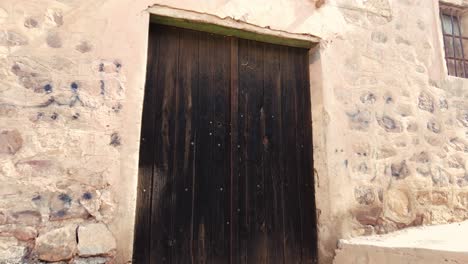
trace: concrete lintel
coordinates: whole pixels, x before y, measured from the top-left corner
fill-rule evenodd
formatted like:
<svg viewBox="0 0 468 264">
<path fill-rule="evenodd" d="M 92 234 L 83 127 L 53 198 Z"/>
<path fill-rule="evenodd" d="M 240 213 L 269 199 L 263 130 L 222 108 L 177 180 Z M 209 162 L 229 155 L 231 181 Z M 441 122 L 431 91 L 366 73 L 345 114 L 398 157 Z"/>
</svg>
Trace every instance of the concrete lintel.
<svg viewBox="0 0 468 264">
<path fill-rule="evenodd" d="M 151 22 L 156 23 L 203 31 L 218 34 L 265 42 L 269 43 L 302 48 L 310 48 L 319 43 L 320 38 L 309 34 L 294 33 L 262 27 L 228 17 L 222 18 L 214 15 L 175 8 L 156 4 L 146 9 L 151 15 Z"/>
<path fill-rule="evenodd" d="M 440 5 L 456 8 L 463 8 L 463 9 L 468 7 L 468 1 L 466 0 L 441 0 L 439 1 Z"/>
</svg>

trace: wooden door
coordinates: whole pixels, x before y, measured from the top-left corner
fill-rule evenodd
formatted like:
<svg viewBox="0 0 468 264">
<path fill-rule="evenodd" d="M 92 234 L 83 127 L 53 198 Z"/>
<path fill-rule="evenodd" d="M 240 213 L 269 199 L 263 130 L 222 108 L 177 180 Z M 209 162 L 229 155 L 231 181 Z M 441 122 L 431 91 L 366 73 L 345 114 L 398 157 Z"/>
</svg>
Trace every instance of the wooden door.
<svg viewBox="0 0 468 264">
<path fill-rule="evenodd" d="M 307 50 L 153 24 L 150 29 L 147 76 L 140 147 L 140 168 L 134 250 L 134 263 L 316 263 L 316 231 L 312 155 L 310 101 Z"/>
</svg>

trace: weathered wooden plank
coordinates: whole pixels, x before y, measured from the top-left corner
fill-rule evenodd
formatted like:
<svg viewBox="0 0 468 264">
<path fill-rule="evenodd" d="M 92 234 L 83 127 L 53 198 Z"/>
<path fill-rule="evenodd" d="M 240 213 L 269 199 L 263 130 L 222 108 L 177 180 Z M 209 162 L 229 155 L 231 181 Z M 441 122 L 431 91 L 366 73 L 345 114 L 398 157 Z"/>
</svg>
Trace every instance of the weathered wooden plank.
<svg viewBox="0 0 468 264">
<path fill-rule="evenodd" d="M 227 195 L 229 188 L 229 160 L 230 156 L 228 151 L 229 137 L 229 128 L 225 125 L 229 124 L 229 86 L 230 72 L 229 68 L 230 58 L 230 51 L 229 40 L 223 37 L 203 33 L 200 40 L 199 51 L 199 81 L 200 121 L 198 125 L 197 144 L 197 167 L 196 174 L 198 179 L 195 204 L 198 203 L 194 227 L 194 235 L 199 238 L 196 244 L 198 254 L 197 261 L 201 263 L 207 262 L 212 263 L 227 263 L 229 259 L 229 228 L 227 224 L 229 216 L 229 199 Z"/>
<path fill-rule="evenodd" d="M 244 132 L 247 128 L 246 116 L 248 112 L 247 105 L 248 99 L 246 86 L 242 77 L 241 78 L 243 69 L 248 60 L 248 54 L 246 49 L 241 47 L 247 44 L 238 39 L 238 70 L 239 78 L 238 83 L 239 87 L 238 92 L 238 111 L 237 116 L 238 122 L 237 126 L 238 136 L 238 168 L 239 172 L 238 177 L 238 222 L 236 223 L 237 229 L 237 234 L 239 241 L 239 248 L 237 253 L 239 257 L 239 263 L 247 263 L 247 248 L 249 231 L 248 212 L 249 207 L 248 206 L 247 177 L 246 169 L 247 165 L 246 151 L 249 134 Z"/>
<path fill-rule="evenodd" d="M 209 200 L 210 198 L 208 194 L 207 185 L 211 176 L 211 171 L 209 165 L 212 161 L 210 153 L 211 149 L 210 131 L 209 126 L 210 108 L 209 95 L 210 97 L 208 82 L 209 84 L 209 74 L 207 71 L 207 50 L 209 42 L 209 37 L 205 34 L 201 34 L 199 40 L 199 75 L 198 84 L 199 88 L 198 93 L 198 114 L 196 126 L 197 135 L 195 143 L 196 152 L 195 163 L 195 177 L 196 179 L 194 191 L 195 193 L 193 227 L 193 243 L 194 263 L 207 263 L 208 250 L 209 245 L 206 237 L 207 211 Z"/>
<path fill-rule="evenodd" d="M 264 182 L 262 170 L 263 155 L 261 123 L 261 118 L 264 112 L 263 105 L 263 43 L 247 40 L 239 40 L 239 54 L 241 58 L 239 68 L 239 87 L 245 97 L 244 106 L 245 110 L 244 127 L 243 131 L 245 140 L 245 144 L 241 147 L 243 151 L 245 185 L 241 187 L 245 190 L 246 218 L 244 223 L 247 234 L 246 241 L 247 252 L 246 259 L 246 263 L 265 263 L 266 259 L 266 237 L 264 205 Z"/>
<path fill-rule="evenodd" d="M 239 166 L 239 139 L 238 122 L 239 118 L 238 114 L 239 110 L 238 99 L 238 92 L 239 88 L 238 77 L 238 38 L 231 38 L 231 51 L 230 68 L 231 72 L 230 79 L 230 128 L 231 133 L 230 148 L 230 163 L 231 167 L 230 174 L 230 263 L 240 263 L 240 254 L 238 254 L 240 248 L 239 237 L 239 228 L 238 224 L 239 214 L 239 204 L 240 200 L 238 195 L 239 191 L 239 177 L 240 173 Z"/>
<path fill-rule="evenodd" d="M 304 193 L 305 180 L 307 173 L 304 162 L 304 127 L 304 107 L 303 100 L 305 84 L 304 86 L 303 67 L 307 66 L 303 64 L 301 50 L 291 48 L 290 53 L 293 63 L 294 81 L 295 99 L 295 107 L 296 127 L 295 131 L 296 135 L 296 143 L 295 147 L 296 153 L 296 169 L 297 173 L 295 176 L 297 180 L 296 194 L 299 210 L 300 230 L 298 239 L 301 245 L 301 262 L 305 264 L 305 259 L 304 240 L 308 239 L 304 232 L 303 233 L 305 216 L 304 211 L 305 207 L 304 200 L 305 191 Z"/>
<path fill-rule="evenodd" d="M 149 30 L 149 40 L 147 64 L 148 65 L 147 72 L 145 92 L 143 106 L 142 126 L 141 130 L 140 143 L 139 176 L 137 194 L 137 207 L 135 219 L 135 229 L 133 259 L 133 263 L 149 263 L 149 250 L 150 240 L 151 220 L 151 200 L 152 188 L 154 147 L 155 115 L 153 107 L 156 103 L 156 87 L 155 82 L 157 78 L 158 72 L 159 42 L 156 33 L 156 28 L 152 25 Z"/>
<path fill-rule="evenodd" d="M 300 156 L 301 162 L 303 182 L 301 186 L 302 198 L 303 227 L 302 236 L 302 259 L 303 263 L 317 263 L 317 238 L 315 206 L 313 167 L 312 142 L 312 130 L 309 74 L 308 59 L 308 51 L 304 49 L 297 49 L 297 65 L 300 67 L 297 72 L 299 81 L 298 83 L 299 89 L 297 98 L 301 105 L 298 108 L 300 115 L 301 145 L 301 152 Z"/>
<path fill-rule="evenodd" d="M 196 94 L 198 90 L 198 42 L 199 32 L 188 30 L 180 30 L 179 47 L 178 65 L 176 89 L 176 104 L 175 123 L 173 166 L 173 177 L 175 186 L 175 190 L 173 196 L 175 209 L 174 222 L 174 240 L 172 244 L 173 249 L 172 254 L 173 263 L 191 263 L 191 245 L 192 215 L 193 181 L 194 171 L 193 172 L 194 142 L 194 134 L 192 133 L 194 129 L 193 100 L 197 100 Z"/>
<path fill-rule="evenodd" d="M 211 224 L 211 244 L 213 249 L 211 258 L 207 259 L 212 263 L 229 263 L 230 221 L 230 174 L 230 156 L 229 152 L 230 132 L 230 128 L 229 124 L 230 120 L 230 89 L 230 39 L 224 36 L 212 35 L 215 48 L 211 50 L 210 69 L 213 78 L 212 82 L 212 100 L 213 108 L 211 123 L 213 134 L 211 138 L 213 147 L 212 152 L 214 163 L 210 165 L 213 167 L 213 176 L 210 182 L 210 189 L 214 189 L 214 194 L 211 211 L 212 215 Z"/>
<path fill-rule="evenodd" d="M 177 69 L 178 47 L 178 31 L 173 28 L 159 26 L 157 30 L 160 46 L 158 65 L 158 72 L 156 83 L 157 91 L 156 95 L 157 99 L 155 106 L 156 121 L 155 132 L 155 145 L 152 200 L 151 237 L 150 263 L 172 262 L 171 258 L 172 254 L 174 240 L 173 219 L 175 212 L 175 208 L 173 200 L 174 188 L 174 182 L 172 177 L 173 163 L 172 161 L 174 149 L 172 145 L 174 141 L 175 99 Z"/>
<path fill-rule="evenodd" d="M 281 54 L 281 60 L 282 104 L 281 108 L 282 114 L 282 131 L 284 149 L 282 150 L 283 154 L 282 160 L 284 165 L 284 174 L 283 174 L 285 229 L 285 259 L 291 263 L 301 263 L 301 219 L 299 203 L 297 192 L 298 192 L 297 171 L 297 155 L 296 151 L 297 143 L 296 132 L 297 126 L 296 95 L 296 83 L 295 78 L 293 53 L 291 48 L 283 47 Z"/>
<path fill-rule="evenodd" d="M 264 49 L 264 64 L 263 85 L 264 94 L 263 99 L 264 111 L 263 140 L 262 138 L 264 156 L 263 169 L 265 184 L 265 215 L 267 235 L 268 239 L 267 243 L 267 263 L 284 263 L 284 248 L 283 239 L 284 235 L 283 210 L 283 192 L 282 187 L 280 151 L 281 151 L 281 85 L 280 62 L 280 47 L 273 45 L 265 44 Z"/>
</svg>

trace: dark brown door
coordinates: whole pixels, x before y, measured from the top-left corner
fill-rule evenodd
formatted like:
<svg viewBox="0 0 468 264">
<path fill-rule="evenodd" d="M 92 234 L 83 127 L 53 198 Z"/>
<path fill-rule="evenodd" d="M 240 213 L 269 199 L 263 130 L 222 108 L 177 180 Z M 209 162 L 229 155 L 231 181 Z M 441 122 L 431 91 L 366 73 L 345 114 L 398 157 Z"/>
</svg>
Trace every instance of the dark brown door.
<svg viewBox="0 0 468 264">
<path fill-rule="evenodd" d="M 151 25 L 150 32 L 147 75 L 140 149 L 140 168 L 134 250 L 134 263 L 253 263 L 316 263 L 316 231 L 312 155 L 310 101 L 307 50 L 159 25 Z"/>
</svg>

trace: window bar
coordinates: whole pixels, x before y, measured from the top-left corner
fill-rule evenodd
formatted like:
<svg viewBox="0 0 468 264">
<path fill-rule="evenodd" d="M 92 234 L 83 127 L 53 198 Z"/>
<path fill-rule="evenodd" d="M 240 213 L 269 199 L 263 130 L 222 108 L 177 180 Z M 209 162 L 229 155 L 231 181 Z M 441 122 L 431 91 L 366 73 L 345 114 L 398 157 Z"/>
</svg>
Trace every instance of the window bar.
<svg viewBox="0 0 468 264">
<path fill-rule="evenodd" d="M 464 48 L 462 39 L 460 38 L 458 39 L 459 43 L 460 41 L 460 46 L 463 59 L 461 62 L 462 62 L 463 68 L 463 77 L 467 77 L 466 73 L 464 52 Z M 457 15 L 458 24 L 459 32 L 460 37 L 461 37 L 462 35 L 461 30 L 462 30 L 461 26 L 461 22 L 460 17 L 461 16 Z"/>
<path fill-rule="evenodd" d="M 445 56 L 446 59 L 457 60 L 464 61 L 468 63 L 468 59 L 463 59 L 459 57 Z"/>
<path fill-rule="evenodd" d="M 453 10 L 451 10 L 450 13 L 451 22 L 452 36 L 452 46 L 454 54 L 454 57 L 457 57 L 455 46 L 455 37 L 454 39 L 455 34 L 453 18 Z M 455 75 L 456 76 L 458 77 L 457 66 L 457 61 L 454 61 Z"/>
<path fill-rule="evenodd" d="M 468 37 L 458 36 L 453 36 L 456 38 L 468 40 Z M 451 37 L 453 35 L 444 33 L 443 35 L 447 37 Z"/>
<path fill-rule="evenodd" d="M 440 12 L 439 13 L 441 24 L 443 36 L 444 49 L 446 65 L 448 73 L 450 74 L 449 65 L 447 57 L 448 57 L 447 50 L 447 44 L 445 40 L 445 30 L 443 22 L 443 14 L 444 13 Z"/>
</svg>

